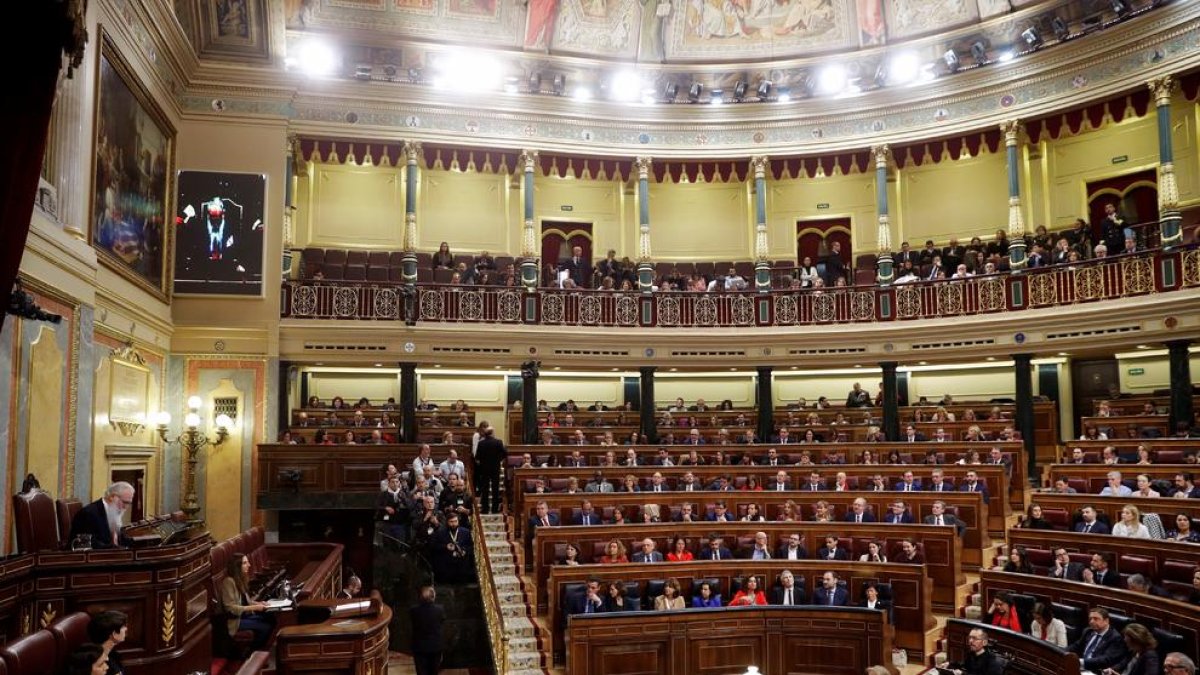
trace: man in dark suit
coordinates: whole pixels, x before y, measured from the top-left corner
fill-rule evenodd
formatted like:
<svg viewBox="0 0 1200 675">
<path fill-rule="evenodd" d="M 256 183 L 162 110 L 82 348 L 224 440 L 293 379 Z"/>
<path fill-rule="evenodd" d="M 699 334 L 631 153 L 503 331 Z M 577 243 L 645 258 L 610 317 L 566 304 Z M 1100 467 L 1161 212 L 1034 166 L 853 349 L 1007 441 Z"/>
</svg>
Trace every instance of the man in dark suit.
<svg viewBox="0 0 1200 675">
<path fill-rule="evenodd" d="M 838 278 L 846 280 L 846 267 L 841 255 L 841 244 L 837 241 L 833 241 L 827 254 L 822 259 L 824 266 L 824 279 L 826 286 L 831 288 L 835 286 Z"/>
<path fill-rule="evenodd" d="M 782 470 L 776 472 L 775 476 L 771 481 L 768 489 L 774 491 L 786 491 L 791 489 L 791 482 L 786 472 Z"/>
<path fill-rule="evenodd" d="M 950 238 L 948 245 L 941 250 L 941 255 L 944 264 L 947 269 L 953 269 L 964 260 L 966 253 L 966 248 L 958 243 L 957 238 Z"/>
<path fill-rule="evenodd" d="M 558 526 L 560 522 L 557 514 L 550 513 L 546 501 L 538 501 L 535 508 L 536 514 L 529 519 L 527 530 L 531 539 L 536 532 L 537 528 L 542 527 Z"/>
<path fill-rule="evenodd" d="M 769 601 L 770 605 L 790 606 L 806 605 L 806 596 L 803 589 L 796 586 L 793 574 L 790 570 L 783 570 L 780 575 L 780 585 L 772 589 Z"/>
<path fill-rule="evenodd" d="M 874 514 L 866 511 L 867 501 L 860 497 L 855 499 L 852 503 L 850 511 L 846 514 L 843 520 L 846 522 L 857 523 L 870 523 L 877 522 Z"/>
<path fill-rule="evenodd" d="M 898 500 L 891 504 L 889 511 L 884 517 L 884 524 L 913 524 L 913 517 L 908 511 L 905 502 L 901 500 Z"/>
<path fill-rule="evenodd" d="M 825 545 L 814 552 L 814 558 L 822 560 L 835 560 L 844 561 L 849 560 L 848 552 L 837 544 L 839 540 L 837 536 L 830 535 L 825 538 Z"/>
<path fill-rule="evenodd" d="M 989 648 L 990 640 L 987 632 L 979 627 L 969 631 L 966 657 L 962 662 L 950 664 L 946 669 L 958 675 L 1003 675 L 1006 669 L 1006 664 L 1005 660 Z"/>
<path fill-rule="evenodd" d="M 599 401 L 596 401 L 593 405 L 588 407 L 587 410 L 594 412 L 603 411 L 607 411 L 608 407 L 604 405 Z"/>
<path fill-rule="evenodd" d="M 931 515 L 926 516 L 923 520 L 924 524 L 935 525 L 953 525 L 956 529 L 957 534 L 961 536 L 965 533 L 966 523 L 959 519 L 953 514 L 946 512 L 944 502 L 940 501 L 935 501 L 931 506 Z"/>
<path fill-rule="evenodd" d="M 82 508 L 72 519 L 69 541 L 73 542 L 78 535 L 90 535 L 92 548 L 112 548 L 125 544 L 120 535 L 121 521 L 124 511 L 133 503 L 135 491 L 131 483 L 120 481 L 114 483 L 107 488 L 103 497 Z"/>
<path fill-rule="evenodd" d="M 589 288 L 591 284 L 592 271 L 590 262 L 583 257 L 583 252 L 581 246 L 575 246 L 572 250 L 572 257 L 559 264 L 559 271 L 566 271 L 570 279 L 580 288 Z"/>
<path fill-rule="evenodd" d="M 803 560 L 808 558 L 808 553 L 803 545 L 799 534 L 794 533 L 789 536 L 788 542 L 780 546 L 776 551 L 775 558 L 785 560 Z"/>
<path fill-rule="evenodd" d="M 573 523 L 576 525 L 582 525 L 593 526 L 601 524 L 601 517 L 594 511 L 592 503 L 588 500 L 582 502 L 580 512 L 575 515 Z"/>
<path fill-rule="evenodd" d="M 908 424 L 905 428 L 904 434 L 901 439 L 902 442 L 914 443 L 915 442 L 925 442 L 927 439 L 925 435 L 916 431 L 914 425 Z"/>
<path fill-rule="evenodd" d="M 1096 553 L 1092 555 L 1091 568 L 1092 583 L 1103 586 L 1110 587 L 1118 587 L 1120 582 L 1118 573 L 1112 569 L 1112 553 Z"/>
<path fill-rule="evenodd" d="M 734 516 L 728 511 L 726 503 L 723 501 L 719 501 L 715 503 L 713 511 L 706 516 L 706 520 L 716 522 L 731 522 L 735 520 Z"/>
<path fill-rule="evenodd" d="M 773 437 L 771 442 L 782 445 L 793 444 L 797 441 L 790 435 L 790 432 L 785 426 L 779 430 L 779 434 L 777 436 Z"/>
<path fill-rule="evenodd" d="M 839 585 L 837 572 L 828 571 L 823 574 L 821 588 L 814 592 L 813 604 L 820 606 L 846 606 L 848 603 L 848 592 L 845 587 Z"/>
<path fill-rule="evenodd" d="M 436 592 L 433 586 L 423 586 L 420 591 L 420 603 L 410 609 L 410 616 L 413 633 L 411 639 L 416 675 L 435 675 L 439 671 L 442 658 L 442 625 L 444 621 L 444 609 L 436 603 Z"/>
<path fill-rule="evenodd" d="M 641 550 L 632 556 L 631 562 L 636 563 L 658 563 L 663 562 L 663 554 L 655 549 L 655 541 L 651 538 L 647 537 L 642 541 Z"/>
<path fill-rule="evenodd" d="M 895 254 L 894 261 L 896 265 L 901 266 L 906 262 L 910 262 L 913 267 L 919 267 L 921 257 L 919 253 L 911 250 L 909 243 L 906 241 L 901 243 L 901 250 Z"/>
<path fill-rule="evenodd" d="M 940 469 L 934 469 L 931 474 L 931 478 L 929 484 L 924 488 L 928 491 L 935 492 L 953 492 L 954 488 L 952 483 L 944 478 L 944 472 Z"/>
<path fill-rule="evenodd" d="M 1088 617 L 1089 629 L 1084 631 L 1080 638 L 1067 649 L 1080 656 L 1082 669 L 1098 673 L 1107 668 L 1113 668 L 1124 662 L 1129 654 L 1124 640 L 1117 630 L 1110 628 L 1109 611 L 1101 607 L 1090 609 Z"/>
<path fill-rule="evenodd" d="M 500 513 L 501 504 L 500 485 L 500 470 L 507 456 L 507 451 L 503 441 L 495 436 L 495 428 L 485 421 L 482 430 L 483 436 L 476 447 L 475 459 L 476 495 L 480 498 L 481 508 L 480 514 Z"/>
<path fill-rule="evenodd" d="M 1061 580 L 1082 581 L 1083 571 L 1083 564 L 1072 562 L 1066 548 L 1059 547 L 1054 550 L 1054 565 L 1051 569 L 1048 576 Z"/>
<path fill-rule="evenodd" d="M 808 481 L 801 487 L 801 491 L 822 491 L 826 489 L 825 485 L 818 472 L 810 472 Z"/>
<path fill-rule="evenodd" d="M 921 491 L 921 486 L 920 481 L 916 480 L 912 471 L 910 470 L 902 473 L 902 480 L 894 485 L 894 491 L 909 492 L 916 492 Z"/>
<path fill-rule="evenodd" d="M 584 458 L 579 450 L 573 450 L 571 455 L 570 455 L 564 459 L 563 466 L 573 468 L 582 468 L 587 466 L 587 460 Z"/>
<path fill-rule="evenodd" d="M 976 472 L 972 470 L 967 472 L 966 478 L 959 488 L 959 492 L 978 492 L 982 494 L 982 502 L 987 505 L 989 501 L 989 495 L 986 483 L 979 480 Z"/>
<path fill-rule="evenodd" d="M 568 598 L 568 606 L 567 611 L 568 615 L 601 613 L 605 611 L 605 604 L 601 594 L 601 581 L 593 578 L 588 580 L 585 592 Z"/>
<path fill-rule="evenodd" d="M 1073 527 L 1075 532 L 1098 534 L 1110 534 L 1110 529 L 1105 523 L 1101 522 L 1097 519 L 1097 513 L 1094 507 L 1086 506 L 1081 510 L 1082 520 Z"/>
<path fill-rule="evenodd" d="M 702 560 L 732 560 L 733 556 L 730 550 L 723 545 L 723 539 L 718 536 L 712 536 L 708 543 L 708 548 L 703 551 L 698 557 Z"/>
<path fill-rule="evenodd" d="M 776 448 L 770 448 L 767 453 L 766 457 L 761 460 L 758 464 L 765 466 L 781 466 L 786 464 L 783 458 L 779 456 L 778 452 Z"/>
</svg>

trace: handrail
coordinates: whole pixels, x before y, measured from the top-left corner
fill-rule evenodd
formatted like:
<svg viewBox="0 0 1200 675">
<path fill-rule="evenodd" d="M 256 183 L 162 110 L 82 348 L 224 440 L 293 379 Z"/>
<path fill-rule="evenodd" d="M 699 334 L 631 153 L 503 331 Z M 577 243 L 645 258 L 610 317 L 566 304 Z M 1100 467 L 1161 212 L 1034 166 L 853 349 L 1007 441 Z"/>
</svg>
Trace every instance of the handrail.
<svg viewBox="0 0 1200 675">
<path fill-rule="evenodd" d="M 492 575 L 490 558 L 488 554 L 482 520 L 478 512 L 473 510 L 471 517 L 472 527 L 476 535 L 474 539 L 476 568 L 484 610 L 494 668 L 496 673 L 503 675 L 509 671 L 508 651 L 509 647 L 509 638 L 504 628 L 499 599 Z"/>
<path fill-rule="evenodd" d="M 526 324 L 589 327 L 641 328 L 784 327 L 846 323 L 872 323 L 995 314 L 1146 295 L 1200 286 L 1200 252 L 1195 244 L 1170 250 L 1158 250 L 1004 273 L 885 286 L 852 286 L 820 289 L 704 292 L 685 291 L 653 292 L 539 288 L 533 291 L 515 287 L 417 284 L 407 296 L 402 286 L 376 283 L 317 280 L 284 281 L 281 296 L 281 318 L 392 321 L 431 323 Z"/>
</svg>

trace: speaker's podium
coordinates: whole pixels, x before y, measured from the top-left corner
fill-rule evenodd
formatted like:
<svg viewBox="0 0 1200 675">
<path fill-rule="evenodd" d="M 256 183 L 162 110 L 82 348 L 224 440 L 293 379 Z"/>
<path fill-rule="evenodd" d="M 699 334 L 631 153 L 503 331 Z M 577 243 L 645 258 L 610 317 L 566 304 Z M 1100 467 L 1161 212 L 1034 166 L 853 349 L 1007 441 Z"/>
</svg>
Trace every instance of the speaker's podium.
<svg viewBox="0 0 1200 675">
<path fill-rule="evenodd" d="M 336 600 L 308 600 L 299 604 L 297 614 L 299 624 L 280 629 L 276 636 L 276 659 L 278 672 L 284 675 L 309 671 L 331 674 L 387 673 L 389 626 L 392 616 L 392 610 L 376 596 L 368 599 Z"/>
</svg>

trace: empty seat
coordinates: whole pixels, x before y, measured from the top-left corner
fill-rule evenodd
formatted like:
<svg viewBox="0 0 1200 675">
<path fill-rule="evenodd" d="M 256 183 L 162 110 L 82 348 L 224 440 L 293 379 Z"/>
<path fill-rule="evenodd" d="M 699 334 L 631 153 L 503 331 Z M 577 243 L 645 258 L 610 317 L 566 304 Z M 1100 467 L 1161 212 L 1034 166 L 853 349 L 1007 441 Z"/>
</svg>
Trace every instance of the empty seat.
<svg viewBox="0 0 1200 675">
<path fill-rule="evenodd" d="M 60 658 L 65 659 L 76 647 L 89 641 L 88 628 L 90 617 L 86 612 L 75 612 L 60 619 L 47 627 L 55 640 Z"/>
<path fill-rule="evenodd" d="M 9 673 L 55 673 L 59 665 L 57 642 L 49 630 L 39 630 L 7 644 L 0 652 L 0 657 L 5 663 Z"/>
<path fill-rule="evenodd" d="M 854 270 L 853 285 L 860 286 L 867 286 L 872 285 L 876 282 L 877 276 L 874 269 L 865 269 L 859 268 Z"/>
<path fill-rule="evenodd" d="M 385 266 L 381 267 L 375 266 L 368 266 L 366 274 L 367 280 L 373 282 L 389 282 L 389 268 Z"/>
<path fill-rule="evenodd" d="M 385 251 L 373 251 L 368 254 L 367 264 L 372 267 L 383 267 L 385 268 L 389 266 L 389 253 Z"/>
<path fill-rule="evenodd" d="M 45 492 L 36 488 L 13 496 L 13 515 L 18 551 L 25 553 L 59 549 L 60 544 L 57 509 L 54 500 Z"/>
<path fill-rule="evenodd" d="M 1138 555 L 1120 555 L 1117 560 L 1117 569 L 1122 582 L 1127 581 L 1128 577 L 1134 574 L 1140 574 L 1144 576 L 1148 579 L 1153 580 L 1157 578 L 1157 566 L 1156 559 L 1150 557 Z"/>
<path fill-rule="evenodd" d="M 326 262 L 322 267 L 322 273 L 325 279 L 332 280 L 339 280 L 343 279 L 345 266 L 343 264 Z"/>
<path fill-rule="evenodd" d="M 366 281 L 366 266 L 359 264 L 347 264 L 344 269 L 344 279 L 348 281 Z"/>
<path fill-rule="evenodd" d="M 323 264 L 344 265 L 347 261 L 347 251 L 340 249 L 330 249 L 325 251 L 325 255 L 323 260 Z"/>
<path fill-rule="evenodd" d="M 368 252 L 361 250 L 351 250 L 346 252 L 346 265 L 366 265 L 368 262 Z"/>
<path fill-rule="evenodd" d="M 434 283 L 442 284 L 446 284 L 450 283 L 453 275 L 453 271 L 445 268 L 440 268 L 433 271 L 433 279 Z"/>
<path fill-rule="evenodd" d="M 55 500 L 56 513 L 60 535 L 60 539 L 64 539 L 69 536 L 71 523 L 76 514 L 82 509 L 82 504 L 78 499 Z M 68 544 L 70 542 L 60 542 Z"/>
</svg>

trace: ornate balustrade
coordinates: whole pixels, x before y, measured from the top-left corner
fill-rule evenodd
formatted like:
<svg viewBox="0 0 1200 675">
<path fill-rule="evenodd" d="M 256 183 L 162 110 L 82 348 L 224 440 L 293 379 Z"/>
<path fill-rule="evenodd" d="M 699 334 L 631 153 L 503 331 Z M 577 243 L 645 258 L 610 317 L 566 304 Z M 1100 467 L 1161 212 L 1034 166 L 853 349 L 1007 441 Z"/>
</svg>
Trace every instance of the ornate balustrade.
<svg viewBox="0 0 1200 675">
<path fill-rule="evenodd" d="M 430 323 L 533 324 L 587 327 L 717 327 L 784 326 L 914 320 L 1020 311 L 1147 295 L 1200 286 L 1200 251 L 1192 247 L 1033 269 L 1025 272 L 878 287 L 864 286 L 817 290 L 756 292 L 665 292 L 649 294 L 613 291 L 541 289 L 529 293 L 522 288 L 420 284 L 408 303 L 402 286 L 342 281 L 284 281 L 281 298 L 282 319 L 333 319 L 425 322 Z"/>
</svg>

